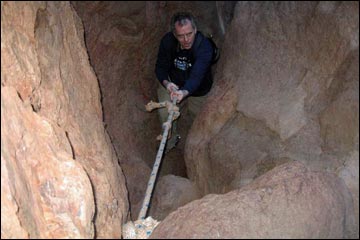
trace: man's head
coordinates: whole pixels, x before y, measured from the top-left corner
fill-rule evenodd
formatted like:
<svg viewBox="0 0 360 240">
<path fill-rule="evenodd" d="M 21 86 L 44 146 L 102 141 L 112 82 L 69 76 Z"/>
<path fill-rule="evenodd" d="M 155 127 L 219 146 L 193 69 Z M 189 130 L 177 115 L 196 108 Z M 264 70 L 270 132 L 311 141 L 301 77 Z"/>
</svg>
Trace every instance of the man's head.
<svg viewBox="0 0 360 240">
<path fill-rule="evenodd" d="M 196 26 L 193 16 L 189 13 L 184 12 L 180 12 L 175 14 L 174 14 L 171 20 L 171 30 L 176 38 L 179 42 L 181 46 L 182 49 L 190 49 L 193 45 L 197 29 Z"/>
</svg>

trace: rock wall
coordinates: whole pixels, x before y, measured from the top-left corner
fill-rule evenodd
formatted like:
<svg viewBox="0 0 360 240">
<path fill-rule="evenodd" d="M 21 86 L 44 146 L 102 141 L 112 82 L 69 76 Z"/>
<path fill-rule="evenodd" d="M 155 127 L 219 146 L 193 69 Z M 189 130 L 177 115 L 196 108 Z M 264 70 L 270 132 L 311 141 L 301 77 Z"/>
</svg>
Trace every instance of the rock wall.
<svg viewBox="0 0 360 240">
<path fill-rule="evenodd" d="M 126 220 L 128 212 L 128 202 L 125 180 L 116 155 L 102 121 L 102 111 L 98 81 L 89 63 L 84 40 L 84 30 L 80 19 L 69 2 L 1 2 L 1 225 L 1 238 L 121 238 L 121 226 Z"/>
<path fill-rule="evenodd" d="M 358 205 L 359 193 L 358 181 L 359 127 L 359 2 L 238 2 L 235 8 L 234 17 L 225 36 L 222 52 L 215 77 L 216 82 L 202 111 L 195 120 L 187 139 L 185 150 L 185 158 L 189 178 L 197 183 L 203 195 L 210 193 L 225 193 L 245 185 L 265 172 L 282 163 L 295 160 L 303 162 L 312 169 L 340 173 L 352 191 L 357 219 L 359 215 Z"/>
<path fill-rule="evenodd" d="M 208 239 L 212 238 L 225 239 L 276 239 L 280 238 L 293 239 L 331 239 L 356 238 L 355 219 L 351 195 L 341 179 L 332 173 L 310 171 L 301 163 L 297 161 L 283 164 L 271 170 L 243 188 L 231 191 L 226 194 L 210 194 L 199 200 L 194 201 L 180 208 L 165 218 L 156 228 L 150 238 L 157 239 L 165 238 L 170 239 Z"/>
<path fill-rule="evenodd" d="M 143 107 L 150 100 L 155 98 L 157 83 L 153 70 L 158 43 L 168 28 L 169 19 L 176 10 L 191 10 L 199 20 L 199 29 L 224 37 L 220 60 L 216 66 L 215 83 L 207 102 L 188 133 L 189 122 L 185 119 L 180 127 L 184 136 L 177 152 L 163 160 L 162 174 L 184 175 L 181 153 L 185 150 L 186 170 L 190 180 L 181 185 L 183 179 L 171 178 L 181 191 L 189 189 L 194 193 L 182 194 L 168 190 L 167 178 L 163 178 L 164 188 L 158 190 L 158 208 L 152 211 L 165 218 L 162 208 L 169 212 L 195 198 L 211 193 L 229 193 L 225 195 L 211 195 L 177 210 L 165 219 L 155 236 L 208 236 L 212 222 L 224 227 L 210 236 L 229 237 L 239 236 L 264 237 L 269 232 L 276 238 L 278 231 L 292 237 L 358 237 L 359 201 L 359 16 L 359 2 L 238 2 L 234 4 L 198 2 L 135 2 L 131 3 L 91 2 L 1 2 L 1 234 L 2 238 L 120 238 L 121 224 L 128 220 L 128 190 L 131 204 L 131 218 L 136 218 L 141 204 L 158 142 L 154 141 L 160 130 L 157 114 L 145 112 Z M 293 174 L 292 181 L 274 182 L 268 174 L 245 186 L 278 165 L 295 161 L 322 172 L 314 175 L 300 166 L 280 175 Z M 229 231 L 229 227 L 235 220 L 239 229 L 250 229 L 247 234 Z M 160 198 L 169 192 L 173 206 L 166 205 Z M 343 182 L 332 174 L 326 175 L 323 171 L 333 172 L 340 176 L 351 191 L 352 200 Z M 269 181 L 275 183 L 269 187 L 289 202 L 267 191 Z M 252 221 L 239 221 L 238 216 L 252 216 Z M 263 224 L 273 227 L 267 232 L 261 232 Z M 296 229 L 311 230 L 302 236 Z M 321 219 L 308 226 L 308 219 Z M 310 210 L 301 215 L 298 210 Z M 299 217 L 291 226 L 293 217 Z M 271 214 L 278 216 L 274 222 Z M 355 224 L 352 214 L 354 206 Z M 240 202 L 244 208 L 234 203 Z"/>
<path fill-rule="evenodd" d="M 197 181 L 204 192 L 221 192 L 222 187 L 230 184 L 236 178 L 243 179 L 239 170 L 255 170 L 248 177 L 252 178 L 259 174 L 259 165 L 266 164 L 275 165 L 275 159 L 290 159 L 303 161 L 315 168 L 334 170 L 344 162 L 345 157 L 358 149 L 358 16 L 356 3 L 314 3 L 241 3 L 236 5 L 235 16 L 225 40 L 223 54 L 227 57 L 220 60 L 216 77 L 217 82 L 203 111 L 195 121 L 187 143 L 186 154 L 186 162 L 190 169 L 190 177 Z M 211 169 L 219 170 L 228 173 L 227 179 L 221 179 Z"/>
</svg>

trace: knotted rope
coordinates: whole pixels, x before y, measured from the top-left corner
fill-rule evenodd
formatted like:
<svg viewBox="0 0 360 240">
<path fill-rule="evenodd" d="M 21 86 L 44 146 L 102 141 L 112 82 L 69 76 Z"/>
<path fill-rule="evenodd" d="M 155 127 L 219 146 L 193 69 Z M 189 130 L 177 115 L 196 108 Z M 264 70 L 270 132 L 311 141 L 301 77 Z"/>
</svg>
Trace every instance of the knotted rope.
<svg viewBox="0 0 360 240">
<path fill-rule="evenodd" d="M 157 153 L 156 158 L 148 183 L 147 188 L 140 212 L 139 213 L 138 218 L 135 222 L 135 224 L 131 222 L 127 223 L 123 226 L 123 238 L 143 239 L 148 237 L 151 235 L 152 231 L 157 225 L 159 222 L 149 217 L 145 219 L 150 203 L 152 193 L 155 183 L 157 174 L 161 161 L 164 150 L 172 124 L 172 122 L 180 116 L 179 109 L 176 105 L 176 98 L 174 98 L 172 103 L 168 102 L 156 103 L 152 101 L 146 105 L 146 110 L 150 112 L 154 109 L 157 108 L 167 107 L 169 113 L 167 121 L 162 126 L 163 130 L 160 145 Z"/>
</svg>

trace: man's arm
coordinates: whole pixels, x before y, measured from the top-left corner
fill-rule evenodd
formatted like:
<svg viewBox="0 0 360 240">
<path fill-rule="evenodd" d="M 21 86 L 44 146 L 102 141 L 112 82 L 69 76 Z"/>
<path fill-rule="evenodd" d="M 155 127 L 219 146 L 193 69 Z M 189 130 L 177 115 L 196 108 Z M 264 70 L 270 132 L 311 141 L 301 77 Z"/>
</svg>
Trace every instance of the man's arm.
<svg viewBox="0 0 360 240">
<path fill-rule="evenodd" d="M 194 65 L 191 71 L 189 79 L 187 80 L 185 84 L 181 89 L 182 90 L 187 90 L 190 95 L 197 90 L 201 83 L 207 71 L 211 64 L 212 55 L 213 51 L 211 44 L 205 37 L 196 52 Z"/>
<path fill-rule="evenodd" d="M 162 83 L 163 85 L 168 91 L 170 93 L 177 91 L 179 89 L 177 85 L 173 83 L 168 81 L 169 80 L 163 80 Z"/>
</svg>

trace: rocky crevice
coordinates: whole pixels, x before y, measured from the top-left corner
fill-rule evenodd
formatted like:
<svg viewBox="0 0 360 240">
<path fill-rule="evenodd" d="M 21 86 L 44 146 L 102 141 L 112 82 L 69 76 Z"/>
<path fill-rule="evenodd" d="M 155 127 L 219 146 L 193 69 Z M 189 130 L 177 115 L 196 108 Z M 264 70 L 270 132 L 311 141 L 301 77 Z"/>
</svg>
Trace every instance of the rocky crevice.
<svg viewBox="0 0 360 240">
<path fill-rule="evenodd" d="M 180 9 L 192 11 L 198 19 L 200 30 L 214 35 L 221 50 L 222 57 L 214 68 L 214 85 L 202 110 L 192 123 L 184 108 L 179 126 L 183 138 L 178 147 L 163 159 L 149 214 L 161 222 L 151 237 L 255 238 L 278 237 L 301 238 L 358 238 L 359 166 L 359 105 L 358 20 L 359 6 L 357 2 L 211 2 L 6 2 L 1 2 L 1 179 L 1 238 L 121 238 L 121 225 L 137 217 L 155 156 L 158 143 L 155 139 L 162 129 L 156 113 L 147 113 L 142 107 L 151 100 L 156 100 L 157 81 L 154 72 L 158 43 L 168 27 L 171 15 Z"/>
</svg>

